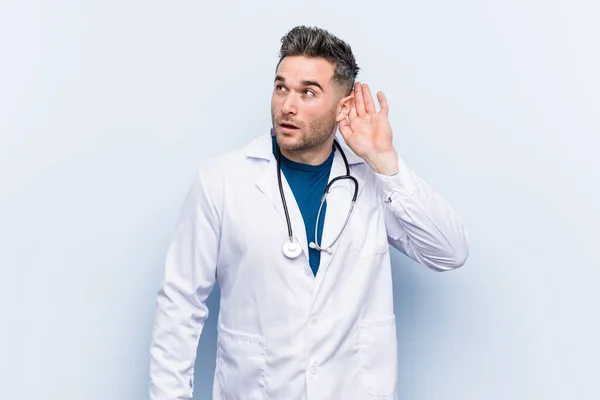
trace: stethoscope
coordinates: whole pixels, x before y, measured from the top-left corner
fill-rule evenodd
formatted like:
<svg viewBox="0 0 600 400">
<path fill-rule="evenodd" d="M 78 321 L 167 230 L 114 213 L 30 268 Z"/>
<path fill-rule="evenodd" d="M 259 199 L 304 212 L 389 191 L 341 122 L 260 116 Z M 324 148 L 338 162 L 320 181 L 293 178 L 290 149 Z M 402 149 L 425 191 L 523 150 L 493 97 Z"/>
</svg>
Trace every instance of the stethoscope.
<svg viewBox="0 0 600 400">
<path fill-rule="evenodd" d="M 322 197 L 315 224 L 315 241 L 309 244 L 310 248 L 332 253 L 332 248 L 344 231 L 350 218 L 357 198 L 358 190 L 358 181 L 350 173 L 349 165 L 346 156 L 338 142 L 334 139 L 334 144 L 341 154 L 343 158 L 347 174 L 336 177 L 329 182 Z M 354 183 L 354 192 L 349 211 L 344 224 L 341 230 L 333 242 L 328 247 L 323 247 L 317 243 L 318 233 L 318 223 L 320 219 L 320 214 L 332 184 L 342 179 L 351 179 Z M 285 197 L 282 184 L 281 173 L 281 153 L 278 145 L 277 147 L 277 171 L 280 195 L 282 200 L 284 210 L 288 229 L 288 239 L 283 243 L 282 250 L 284 255 L 289 258 L 296 258 L 302 253 L 302 249 L 299 243 L 296 239 L 293 234 Z"/>
</svg>

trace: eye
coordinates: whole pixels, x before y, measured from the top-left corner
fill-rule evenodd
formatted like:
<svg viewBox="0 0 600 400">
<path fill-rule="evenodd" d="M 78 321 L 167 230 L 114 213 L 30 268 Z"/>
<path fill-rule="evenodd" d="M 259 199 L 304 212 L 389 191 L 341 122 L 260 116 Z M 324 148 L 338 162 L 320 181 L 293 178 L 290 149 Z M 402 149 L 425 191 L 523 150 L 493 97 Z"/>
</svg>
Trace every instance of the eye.
<svg viewBox="0 0 600 400">
<path fill-rule="evenodd" d="M 305 89 L 303 92 L 306 96 L 311 97 L 315 95 L 315 94 L 312 90 L 308 89 Z"/>
<path fill-rule="evenodd" d="M 278 91 L 284 91 L 285 89 L 283 85 L 282 84 L 278 84 L 275 86 L 275 90 Z"/>
</svg>

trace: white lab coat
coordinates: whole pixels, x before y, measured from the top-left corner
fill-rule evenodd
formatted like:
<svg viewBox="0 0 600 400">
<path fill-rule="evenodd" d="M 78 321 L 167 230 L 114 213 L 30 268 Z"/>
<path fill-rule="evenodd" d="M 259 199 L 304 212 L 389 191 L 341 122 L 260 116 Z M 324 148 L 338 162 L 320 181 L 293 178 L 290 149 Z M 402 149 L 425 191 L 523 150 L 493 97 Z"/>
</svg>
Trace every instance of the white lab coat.
<svg viewBox="0 0 600 400">
<path fill-rule="evenodd" d="M 463 224 L 448 203 L 399 159 L 399 174 L 389 177 L 376 174 L 338 138 L 346 153 L 352 174 L 358 180 L 360 190 L 352 217 L 332 254 L 323 253 L 316 278 L 309 267 L 306 234 L 301 214 L 283 174 L 282 179 L 294 234 L 302 245 L 303 253 L 297 259 L 288 259 L 282 253 L 282 244 L 289 237 L 279 190 L 270 134 L 263 134 L 244 147 L 205 162 L 199 169 L 185 203 L 167 255 L 163 282 L 160 289 L 151 346 L 150 400 L 191 400 L 193 391 L 193 372 L 198 342 L 208 311 L 204 303 L 216 282 L 221 292 L 216 366 L 213 388 L 213 400 L 366 400 L 397 399 L 397 344 L 390 263 L 389 244 L 425 266 L 438 271 L 451 270 L 464 264 L 468 253 L 467 235 Z M 341 180 L 328 195 L 322 243 L 329 244 L 343 226 L 352 196 L 352 182 Z M 335 154 L 331 174 L 332 178 L 346 173 L 340 151 Z"/>
</svg>

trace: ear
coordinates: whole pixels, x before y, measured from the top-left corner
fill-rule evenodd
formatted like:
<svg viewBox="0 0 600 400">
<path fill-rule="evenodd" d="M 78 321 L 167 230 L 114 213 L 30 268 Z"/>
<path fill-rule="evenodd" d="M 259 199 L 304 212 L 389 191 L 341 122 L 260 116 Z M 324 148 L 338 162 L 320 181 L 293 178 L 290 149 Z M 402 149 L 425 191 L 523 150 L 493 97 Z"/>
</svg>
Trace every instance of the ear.
<svg viewBox="0 0 600 400">
<path fill-rule="evenodd" d="M 336 121 L 338 123 L 344 119 L 348 117 L 350 111 L 354 103 L 354 96 L 353 92 L 348 96 L 344 97 L 339 100 L 337 108 Z"/>
</svg>

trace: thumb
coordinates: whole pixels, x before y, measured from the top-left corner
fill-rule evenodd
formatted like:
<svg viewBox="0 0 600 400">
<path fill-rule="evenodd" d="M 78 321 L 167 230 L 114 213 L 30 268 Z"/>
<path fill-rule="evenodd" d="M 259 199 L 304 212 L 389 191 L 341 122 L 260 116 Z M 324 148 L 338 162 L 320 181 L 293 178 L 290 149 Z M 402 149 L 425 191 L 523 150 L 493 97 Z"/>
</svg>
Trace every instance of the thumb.
<svg viewBox="0 0 600 400">
<path fill-rule="evenodd" d="M 348 120 L 345 118 L 339 122 L 339 130 L 343 137 L 346 142 L 347 142 L 349 138 L 352 134 L 352 131 L 349 124 Z"/>
</svg>

